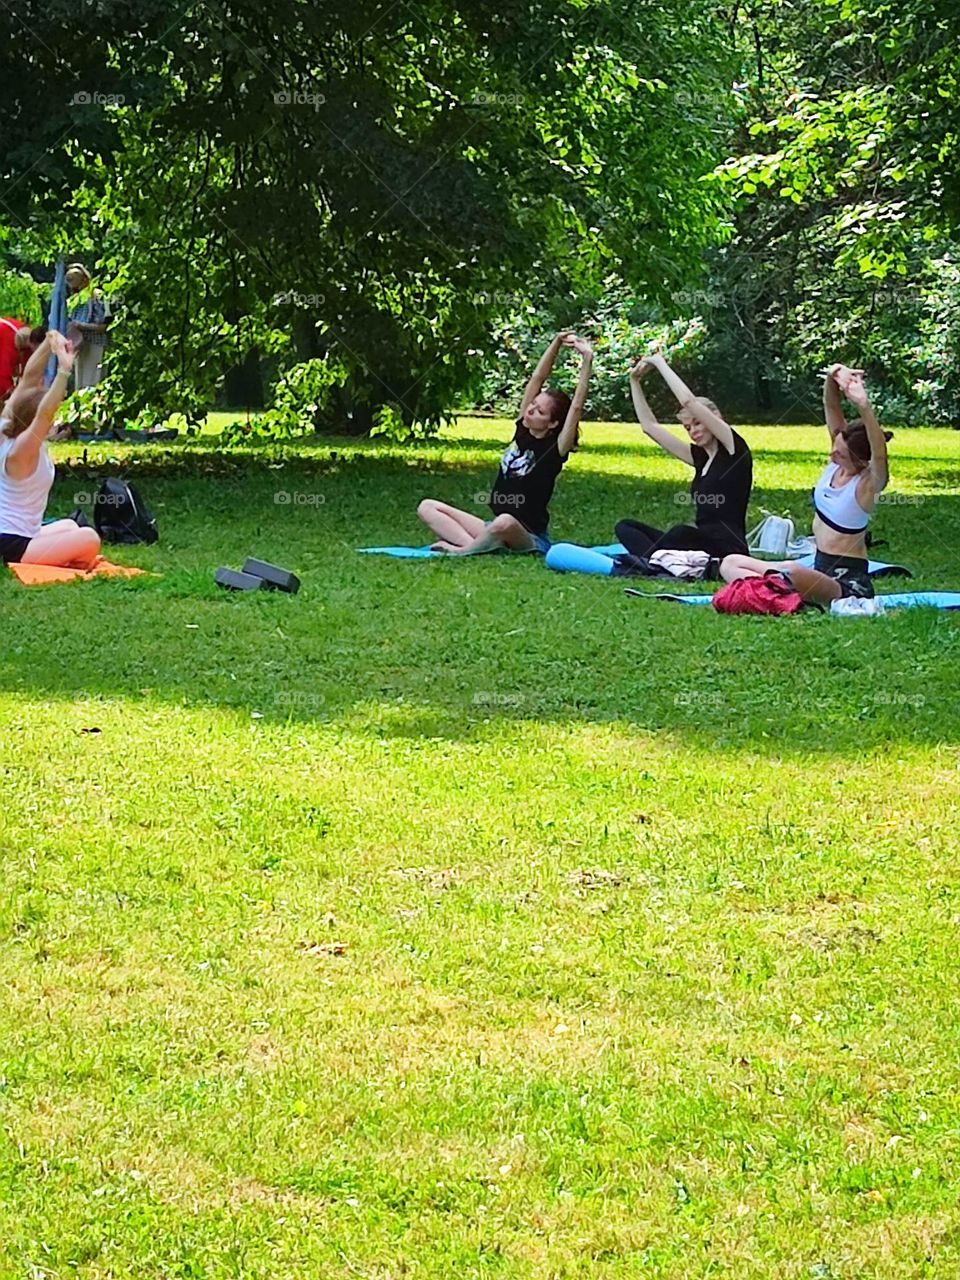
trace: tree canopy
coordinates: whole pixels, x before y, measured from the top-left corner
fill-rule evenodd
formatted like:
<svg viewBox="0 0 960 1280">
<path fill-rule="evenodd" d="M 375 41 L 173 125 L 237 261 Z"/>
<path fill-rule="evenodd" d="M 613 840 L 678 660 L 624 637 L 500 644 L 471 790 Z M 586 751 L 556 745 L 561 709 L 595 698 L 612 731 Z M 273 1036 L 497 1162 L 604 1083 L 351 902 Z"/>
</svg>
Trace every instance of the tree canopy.
<svg viewBox="0 0 960 1280">
<path fill-rule="evenodd" d="M 942 1 L 812 0 L 690 6 L 685 0 L 403 0 L 290 0 L 164 5 L 151 0 L 101 0 L 95 7 L 29 0 L 2 10 L 4 76 L 0 76 L 0 233 L 11 268 L 34 267 L 59 251 L 90 258 L 118 306 L 107 388 L 117 412 L 203 415 L 232 367 L 263 368 L 279 404 L 310 425 L 401 431 L 433 428 L 446 412 L 484 393 L 506 326 L 533 328 L 608 316 L 621 299 L 638 319 L 617 338 L 627 345 L 652 319 L 677 326 L 701 316 L 699 357 L 719 378 L 738 354 L 757 407 L 838 347 L 883 369 L 891 397 L 916 398 L 934 418 L 954 413 L 955 226 L 960 208 L 956 106 L 958 12 Z"/>
<path fill-rule="evenodd" d="M 29 3 L 19 12 L 31 75 L 5 81 L 5 114 L 15 124 L 43 116 L 44 128 L 27 144 L 10 139 L 0 160 L 6 182 L 19 196 L 8 212 L 64 243 L 90 248 L 127 306 L 114 357 L 133 408 L 149 402 L 201 412 L 227 359 L 241 360 L 252 347 L 321 360 L 327 370 L 326 408 L 367 428 L 378 419 L 431 423 L 463 391 L 498 317 L 531 295 L 575 303 L 612 270 L 654 296 L 689 273 L 690 247 L 707 243 L 715 228 L 721 199 L 701 178 L 722 156 L 717 130 L 684 108 L 692 87 L 710 97 L 730 78 L 721 6 L 706 4 L 693 19 L 681 4 L 638 5 L 630 0 L 442 3 L 432 0 L 254 4 L 214 2 L 172 16 L 152 4 L 105 4 L 82 34 L 83 55 L 64 76 L 78 34 L 62 8 Z"/>
</svg>

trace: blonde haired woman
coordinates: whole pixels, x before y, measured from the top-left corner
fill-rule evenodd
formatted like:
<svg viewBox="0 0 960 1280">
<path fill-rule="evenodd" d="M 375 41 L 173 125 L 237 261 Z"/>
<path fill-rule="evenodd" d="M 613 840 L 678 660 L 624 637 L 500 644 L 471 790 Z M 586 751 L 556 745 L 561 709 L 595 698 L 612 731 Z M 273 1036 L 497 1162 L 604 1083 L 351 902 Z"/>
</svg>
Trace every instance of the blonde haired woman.
<svg viewBox="0 0 960 1280">
<path fill-rule="evenodd" d="M 694 523 L 677 524 L 666 531 L 636 520 L 621 520 L 616 527 L 616 536 L 630 555 L 645 559 L 658 550 L 702 551 L 718 559 L 735 552 L 747 552 L 746 517 L 752 486 L 752 454 L 744 439 L 723 419 L 714 402 L 695 395 L 658 353 L 635 361 L 631 369 L 631 390 L 637 417 L 645 433 L 668 454 L 695 470 L 689 493 L 682 499 L 694 507 Z M 684 440 L 658 423 L 643 391 L 642 380 L 652 370 L 659 372 L 680 405 L 676 416 L 687 432 Z"/>
</svg>

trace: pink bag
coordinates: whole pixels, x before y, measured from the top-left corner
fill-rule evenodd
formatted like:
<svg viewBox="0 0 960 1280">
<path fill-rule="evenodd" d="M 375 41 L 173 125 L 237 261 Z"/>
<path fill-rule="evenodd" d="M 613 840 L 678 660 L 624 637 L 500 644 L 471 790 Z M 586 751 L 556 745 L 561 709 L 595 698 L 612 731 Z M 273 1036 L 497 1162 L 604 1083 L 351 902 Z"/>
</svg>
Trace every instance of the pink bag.
<svg viewBox="0 0 960 1280">
<path fill-rule="evenodd" d="M 784 574 L 772 571 L 761 577 L 747 577 L 731 582 L 723 587 L 713 596 L 712 605 L 718 612 L 730 614 L 761 614 L 782 615 L 798 613 L 805 605 L 803 598 Z"/>
</svg>

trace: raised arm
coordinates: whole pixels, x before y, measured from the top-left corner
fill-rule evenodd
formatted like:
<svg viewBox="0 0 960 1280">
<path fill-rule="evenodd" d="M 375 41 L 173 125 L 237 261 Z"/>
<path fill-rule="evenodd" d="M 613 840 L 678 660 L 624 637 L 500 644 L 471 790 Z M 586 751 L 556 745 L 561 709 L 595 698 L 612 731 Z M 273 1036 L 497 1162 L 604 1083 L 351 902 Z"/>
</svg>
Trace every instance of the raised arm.
<svg viewBox="0 0 960 1280">
<path fill-rule="evenodd" d="M 520 408 L 521 415 L 542 390 L 544 385 L 551 373 L 562 345 L 572 336 L 568 330 L 558 334 L 552 341 L 542 356 L 528 382 L 524 391 Z"/>
<path fill-rule="evenodd" d="M 827 369 L 823 393 L 823 405 L 826 424 L 832 442 L 838 433 L 845 429 L 847 424 L 842 407 L 838 374 L 846 368 L 841 364 L 834 364 Z"/>
<path fill-rule="evenodd" d="M 690 389 L 670 367 L 662 355 L 657 354 L 648 358 L 650 362 L 660 373 L 669 388 L 678 400 L 682 408 L 689 410 L 696 415 L 697 419 L 707 426 L 728 454 L 733 455 L 735 446 L 733 430 L 702 398 L 696 397 Z"/>
<path fill-rule="evenodd" d="M 36 470 L 41 446 L 48 436 L 58 409 L 63 401 L 74 360 L 73 347 L 60 334 L 55 333 L 51 345 L 57 360 L 58 368 L 52 384 L 45 394 L 29 427 L 17 436 L 7 455 L 5 464 L 7 473 L 14 479 L 26 479 Z"/>
<path fill-rule="evenodd" d="M 668 453 L 690 466 L 694 466 L 691 444 L 687 441 L 680 439 L 658 422 L 646 398 L 641 385 L 643 378 L 653 366 L 649 359 L 642 359 L 634 362 L 630 374 L 631 394 L 638 419 L 645 433 Z"/>
<path fill-rule="evenodd" d="M 867 392 L 862 374 L 854 372 L 847 382 L 846 395 L 856 407 L 865 427 L 871 448 L 871 460 L 868 470 L 870 485 L 874 494 L 880 493 L 887 485 L 889 478 L 887 440 L 875 414 Z"/>
<path fill-rule="evenodd" d="M 52 337 L 56 331 L 50 331 L 31 355 L 15 388 L 4 407 L 4 417 L 11 418 L 18 400 L 28 392 L 35 390 L 42 385 L 45 371 L 52 349 Z"/>
<path fill-rule="evenodd" d="M 668 387 L 682 407 L 690 401 L 695 398 L 693 392 L 671 368 L 662 354 L 658 351 L 646 358 L 650 365 L 660 373 Z"/>
<path fill-rule="evenodd" d="M 585 405 L 593 364 L 593 349 L 589 342 L 583 339 L 567 337 L 564 343 L 581 354 L 582 360 L 578 381 L 567 416 L 558 436 L 557 447 L 560 457 L 566 457 L 576 446 L 579 434 L 579 427 Z"/>
</svg>

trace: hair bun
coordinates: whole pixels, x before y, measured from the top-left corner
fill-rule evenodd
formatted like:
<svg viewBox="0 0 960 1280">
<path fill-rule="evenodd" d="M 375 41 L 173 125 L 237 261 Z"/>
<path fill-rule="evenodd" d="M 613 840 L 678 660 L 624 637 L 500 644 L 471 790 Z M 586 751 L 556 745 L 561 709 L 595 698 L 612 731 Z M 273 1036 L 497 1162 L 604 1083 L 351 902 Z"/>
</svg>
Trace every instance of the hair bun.
<svg viewBox="0 0 960 1280">
<path fill-rule="evenodd" d="M 883 434 L 885 440 L 889 442 L 893 438 L 894 434 L 892 431 L 884 431 Z"/>
</svg>

